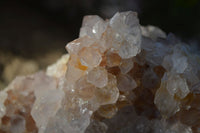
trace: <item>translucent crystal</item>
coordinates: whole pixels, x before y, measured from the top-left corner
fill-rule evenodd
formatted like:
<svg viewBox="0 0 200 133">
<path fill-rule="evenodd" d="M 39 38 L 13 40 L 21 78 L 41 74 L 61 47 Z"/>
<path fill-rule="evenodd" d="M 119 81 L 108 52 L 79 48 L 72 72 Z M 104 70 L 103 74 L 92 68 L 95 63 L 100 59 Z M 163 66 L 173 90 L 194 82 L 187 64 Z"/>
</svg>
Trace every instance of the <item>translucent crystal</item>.
<svg viewBox="0 0 200 133">
<path fill-rule="evenodd" d="M 110 23 L 111 28 L 112 26 L 113 31 L 119 33 L 115 35 L 119 36 L 115 39 L 119 39 L 120 44 L 121 42 L 119 49 L 119 54 L 121 58 L 125 59 L 130 58 L 137 55 L 140 51 L 141 39 L 141 32 L 139 22 L 137 18 L 137 14 L 134 12 L 124 12 L 120 13 L 117 13 L 111 18 Z"/>
<path fill-rule="evenodd" d="M 96 87 L 90 83 L 89 84 L 86 77 L 83 77 L 79 79 L 76 84 L 75 88 L 76 88 L 79 95 L 79 97 L 80 97 L 86 100 L 90 99 L 94 96 L 94 92 Z"/>
<path fill-rule="evenodd" d="M 185 79 L 182 78 L 178 75 L 169 75 L 168 79 L 167 88 L 168 92 L 172 95 L 176 94 L 178 97 L 182 99 L 187 96 L 187 95 L 190 91 L 187 84 Z"/>
<path fill-rule="evenodd" d="M 117 85 L 120 91 L 127 92 L 125 91 L 130 91 L 136 88 L 137 87 L 137 83 L 132 79 L 133 78 L 128 75 L 120 74 L 117 78 L 118 81 L 118 85 Z"/>
<path fill-rule="evenodd" d="M 74 82 L 75 84 L 76 80 L 78 80 L 85 72 L 84 71 L 80 69 L 73 66 L 69 65 L 66 72 L 66 82 L 71 84 L 72 86 Z"/>
<path fill-rule="evenodd" d="M 187 59 L 186 57 L 182 55 L 182 56 L 179 54 L 175 53 L 172 55 L 165 56 L 164 60 L 163 61 L 163 65 L 167 70 L 179 73 L 183 73 L 187 67 L 188 63 L 187 64 Z"/>
<path fill-rule="evenodd" d="M 86 16 L 83 18 L 82 27 L 81 26 L 79 37 L 88 36 L 95 38 L 100 39 L 100 38 L 102 34 L 105 30 L 107 25 L 105 21 L 104 23 L 104 20 L 98 16 L 96 15 L 92 15 L 90 16 Z"/>
<path fill-rule="evenodd" d="M 107 56 L 106 54 L 107 60 L 107 66 L 111 67 L 118 66 L 119 66 L 121 62 L 121 58 L 120 57 L 117 53 L 107 52 Z"/>
<path fill-rule="evenodd" d="M 85 129 L 89 124 L 90 120 L 89 121 L 89 116 L 87 115 L 83 115 L 80 119 L 76 120 L 74 120 L 72 121 L 77 123 L 74 125 L 78 125 L 75 127 L 72 125 L 70 124 L 73 122 L 68 121 L 67 117 L 67 113 L 64 109 L 60 109 L 56 114 L 55 116 L 51 118 L 48 122 L 47 128 L 46 128 L 44 133 L 68 133 L 66 132 L 75 133 L 83 133 Z"/>
<path fill-rule="evenodd" d="M 108 82 L 108 74 L 106 70 L 107 69 L 105 69 L 102 67 L 97 67 L 93 69 L 88 73 L 87 77 L 87 81 L 97 87 L 101 88 L 106 86 Z"/>
<path fill-rule="evenodd" d="M 166 86 L 161 84 L 161 88 L 158 89 L 155 95 L 155 97 L 154 102 L 161 113 L 162 113 L 163 117 L 169 117 L 173 115 L 177 112 L 179 111 L 180 107 L 179 108 L 180 102 L 175 99 L 174 100 L 174 95 L 172 95 L 166 90 Z"/>
<path fill-rule="evenodd" d="M 99 65 L 102 59 L 101 54 L 98 52 L 99 51 L 92 48 L 83 48 L 79 53 L 80 60 L 82 64 L 89 67 L 89 66 L 91 67 L 95 67 Z"/>
<path fill-rule="evenodd" d="M 53 117 L 61 106 L 61 102 L 64 96 L 64 92 L 60 90 L 52 89 L 44 90 L 46 89 L 38 91 L 35 92 L 36 100 L 34 104 L 32 109 L 31 114 L 36 122 L 36 124 L 39 129 L 39 133 L 43 133 L 50 118 Z"/>
<path fill-rule="evenodd" d="M 90 45 L 94 44 L 95 40 L 87 36 L 85 36 L 80 38 L 79 38 L 67 44 L 66 48 L 70 54 L 78 54 L 78 53 L 82 48 L 92 46 Z"/>
<path fill-rule="evenodd" d="M 125 74 L 130 71 L 133 67 L 134 63 L 133 65 L 133 62 L 131 58 L 130 59 L 126 59 L 122 60 L 120 66 L 119 66 L 122 73 Z"/>
<path fill-rule="evenodd" d="M 117 87 L 117 81 L 115 76 L 111 74 L 108 74 L 108 83 L 105 87 L 97 89 L 96 88 L 95 95 L 97 99 L 98 103 L 102 104 L 100 105 L 112 104 L 116 102 L 119 96 L 119 91 Z"/>
<path fill-rule="evenodd" d="M 107 118 L 111 118 L 117 113 L 118 109 L 115 105 L 111 104 L 107 105 L 105 105 L 100 107 L 98 110 L 98 114 L 102 116 L 103 117 Z"/>
<path fill-rule="evenodd" d="M 66 47 L 69 54 L 62 57 L 54 64 L 48 67 L 46 71 L 27 76 L 22 76 L 18 77 L 6 88 L 0 92 L 0 133 L 102 133 L 199 133 L 200 125 L 200 55 L 197 47 L 183 43 L 172 34 L 167 34 L 157 27 L 151 26 L 141 26 L 137 17 L 137 13 L 129 11 L 117 13 L 110 19 L 104 20 L 96 15 L 92 15 L 84 17 L 82 25 L 78 39 L 68 43 Z"/>
</svg>

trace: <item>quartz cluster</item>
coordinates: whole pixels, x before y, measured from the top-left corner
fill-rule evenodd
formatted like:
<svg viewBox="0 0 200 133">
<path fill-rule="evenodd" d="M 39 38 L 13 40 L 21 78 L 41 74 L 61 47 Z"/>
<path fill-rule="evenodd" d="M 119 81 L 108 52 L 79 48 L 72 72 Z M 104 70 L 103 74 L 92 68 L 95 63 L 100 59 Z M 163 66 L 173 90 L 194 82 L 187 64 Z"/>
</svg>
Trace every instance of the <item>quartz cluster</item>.
<svg viewBox="0 0 200 133">
<path fill-rule="evenodd" d="M 39 72 L 33 75 L 17 77 L 7 88 L 0 92 L 0 133 L 200 133 L 200 55 L 195 47 L 184 43 L 180 41 L 172 34 L 167 35 L 159 28 L 152 26 L 141 26 L 137 17 L 137 13 L 129 11 L 115 14 L 110 20 L 104 20 L 98 16 L 94 15 L 84 17 L 80 31 L 79 38 L 67 44 L 66 48 L 69 54 L 65 55 L 53 65 L 49 66 L 45 72 Z"/>
</svg>

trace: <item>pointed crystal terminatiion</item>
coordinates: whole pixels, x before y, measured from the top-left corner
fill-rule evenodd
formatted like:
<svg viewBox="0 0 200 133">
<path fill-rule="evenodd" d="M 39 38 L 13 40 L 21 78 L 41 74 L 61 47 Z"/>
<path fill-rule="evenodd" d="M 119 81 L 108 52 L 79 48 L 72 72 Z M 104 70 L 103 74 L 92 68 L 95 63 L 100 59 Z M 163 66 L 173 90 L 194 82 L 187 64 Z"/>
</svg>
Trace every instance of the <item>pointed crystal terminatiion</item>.
<svg viewBox="0 0 200 133">
<path fill-rule="evenodd" d="M 96 15 L 85 16 L 80 31 L 79 38 L 67 44 L 66 48 L 69 54 L 64 55 L 54 64 L 48 67 L 46 72 L 39 72 L 33 75 L 17 77 L 9 86 L 0 92 L 0 133 L 200 133 L 200 55 L 198 51 L 195 47 L 183 43 L 172 34 L 167 35 L 162 30 L 157 27 L 151 26 L 141 26 L 137 17 L 137 13 L 130 11 L 126 12 L 118 12 L 110 19 L 105 20 Z"/>
</svg>

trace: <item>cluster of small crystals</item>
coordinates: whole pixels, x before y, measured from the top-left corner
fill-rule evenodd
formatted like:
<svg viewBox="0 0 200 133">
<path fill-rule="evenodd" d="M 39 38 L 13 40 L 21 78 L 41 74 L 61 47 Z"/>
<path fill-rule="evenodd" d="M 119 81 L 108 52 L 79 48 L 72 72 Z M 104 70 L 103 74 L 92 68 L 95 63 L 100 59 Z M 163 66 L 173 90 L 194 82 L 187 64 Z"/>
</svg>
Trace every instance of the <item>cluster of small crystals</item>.
<svg viewBox="0 0 200 133">
<path fill-rule="evenodd" d="M 46 73 L 40 72 L 33 75 L 18 77 L 4 90 L 0 92 L 0 133 L 134 133 L 200 133 L 200 55 L 195 47 L 182 43 L 172 34 L 166 35 L 163 31 L 156 27 L 152 26 L 141 27 L 136 13 L 130 11 L 126 12 L 117 13 L 109 20 L 104 20 L 98 16 L 93 15 L 84 17 L 82 26 L 80 30 L 79 38 L 67 44 L 66 47 L 70 55 L 65 55 L 56 63 L 48 67 Z"/>
</svg>

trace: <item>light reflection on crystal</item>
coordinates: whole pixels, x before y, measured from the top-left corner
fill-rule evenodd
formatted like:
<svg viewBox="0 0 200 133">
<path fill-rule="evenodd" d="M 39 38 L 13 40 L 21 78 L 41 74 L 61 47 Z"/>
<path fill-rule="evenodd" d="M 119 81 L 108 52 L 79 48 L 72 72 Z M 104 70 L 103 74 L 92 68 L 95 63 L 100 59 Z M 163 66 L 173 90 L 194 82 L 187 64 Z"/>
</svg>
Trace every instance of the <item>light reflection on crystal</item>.
<svg viewBox="0 0 200 133">
<path fill-rule="evenodd" d="M 140 26 L 139 21 L 135 12 L 127 11 L 129 12 L 118 12 L 109 20 L 104 20 L 96 15 L 85 16 L 80 31 L 79 38 L 67 44 L 66 47 L 70 55 L 65 55 L 54 64 L 48 67 L 46 73 L 40 72 L 33 75 L 18 77 L 6 88 L 0 92 L 0 132 L 17 133 L 95 133 L 151 133 L 200 133 L 200 107 L 200 55 L 193 46 L 188 45 L 180 41 L 172 34 L 167 35 L 162 30 L 157 27 L 151 26 Z"/>
</svg>

